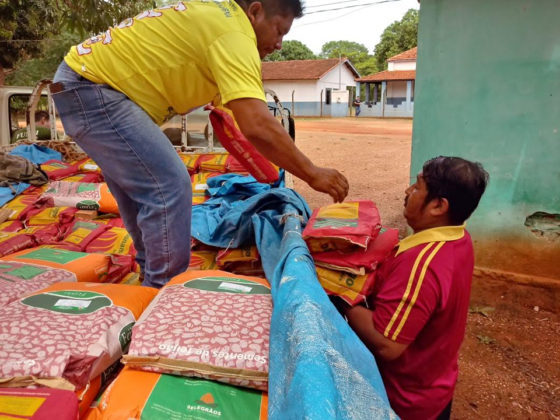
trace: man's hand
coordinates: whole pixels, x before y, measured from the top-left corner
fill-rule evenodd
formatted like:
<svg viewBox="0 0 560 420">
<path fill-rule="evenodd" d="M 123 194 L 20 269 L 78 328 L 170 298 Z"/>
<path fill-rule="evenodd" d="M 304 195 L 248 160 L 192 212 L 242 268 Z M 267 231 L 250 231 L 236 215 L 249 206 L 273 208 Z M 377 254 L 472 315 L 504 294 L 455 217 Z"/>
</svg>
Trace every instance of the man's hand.
<svg viewBox="0 0 560 420">
<path fill-rule="evenodd" d="M 347 179 L 338 171 L 334 169 L 316 167 L 316 170 L 312 177 L 308 183 L 315 190 L 329 194 L 333 198 L 334 202 L 342 202 L 348 194 L 349 186 Z"/>
<path fill-rule="evenodd" d="M 298 149 L 286 131 L 270 112 L 265 102 L 258 99 L 244 98 L 231 101 L 226 105 L 231 109 L 242 132 L 264 157 L 306 182 L 315 190 L 329 194 L 335 202 L 342 202 L 347 195 L 349 187 L 346 178 L 335 169 L 317 167 Z"/>
</svg>

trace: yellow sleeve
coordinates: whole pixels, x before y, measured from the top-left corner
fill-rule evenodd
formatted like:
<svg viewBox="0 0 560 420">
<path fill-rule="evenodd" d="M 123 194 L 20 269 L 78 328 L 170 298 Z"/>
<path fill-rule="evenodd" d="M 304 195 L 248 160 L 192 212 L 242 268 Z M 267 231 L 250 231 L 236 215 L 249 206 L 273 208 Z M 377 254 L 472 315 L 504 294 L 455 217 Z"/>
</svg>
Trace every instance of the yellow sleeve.
<svg viewBox="0 0 560 420">
<path fill-rule="evenodd" d="M 223 35 L 210 45 L 208 52 L 208 64 L 220 93 L 222 103 L 226 104 L 232 100 L 243 98 L 253 98 L 260 99 L 266 102 L 261 75 L 261 63 L 254 40 L 242 32 L 231 32 Z"/>
</svg>

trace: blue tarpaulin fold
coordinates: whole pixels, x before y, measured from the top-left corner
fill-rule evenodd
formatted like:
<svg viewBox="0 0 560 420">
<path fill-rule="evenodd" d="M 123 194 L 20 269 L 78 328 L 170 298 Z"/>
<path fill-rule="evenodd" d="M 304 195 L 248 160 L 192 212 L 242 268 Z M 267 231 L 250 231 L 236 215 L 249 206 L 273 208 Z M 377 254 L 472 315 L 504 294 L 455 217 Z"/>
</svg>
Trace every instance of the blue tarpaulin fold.
<svg viewBox="0 0 560 420">
<path fill-rule="evenodd" d="M 374 358 L 333 306 L 317 280 L 314 263 L 301 234 L 303 225 L 307 222 L 310 212 L 305 200 L 291 189 L 273 189 L 237 202 L 219 202 L 218 198 L 193 208 L 193 236 L 207 244 L 222 247 L 235 247 L 253 241 L 257 244 L 267 278 L 272 285 L 273 309 L 270 338 L 269 391 L 269 419 L 274 420 L 305 419 L 397 419 L 391 408 Z"/>
<path fill-rule="evenodd" d="M 254 243 L 254 232 L 251 220 L 252 216 L 269 210 L 281 215 L 285 206 L 289 204 L 295 208 L 307 219 L 310 215 L 309 207 L 303 198 L 293 190 L 285 188 L 274 188 L 267 191 L 250 196 L 243 200 L 230 201 L 222 198 L 211 199 L 204 203 L 193 207 L 192 212 L 192 224 L 191 233 L 194 238 L 208 245 L 224 248 L 235 248 Z"/>
<path fill-rule="evenodd" d="M 308 249 L 302 238 L 301 216 L 294 211 L 279 218 L 258 215 L 253 218 L 258 246 L 267 278 L 271 282 L 274 307 L 272 317 L 270 339 L 269 392 L 269 416 L 270 420 L 301 419 L 393 419 L 398 418 L 390 407 L 382 381 L 374 358 L 333 306 L 317 280 L 314 264 Z"/>
</svg>

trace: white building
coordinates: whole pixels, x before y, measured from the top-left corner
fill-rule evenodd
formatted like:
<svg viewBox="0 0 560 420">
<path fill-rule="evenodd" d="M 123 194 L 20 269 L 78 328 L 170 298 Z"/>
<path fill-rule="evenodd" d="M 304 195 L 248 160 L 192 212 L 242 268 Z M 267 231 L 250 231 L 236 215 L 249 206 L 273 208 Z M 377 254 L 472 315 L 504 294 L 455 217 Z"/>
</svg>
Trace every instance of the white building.
<svg viewBox="0 0 560 420">
<path fill-rule="evenodd" d="M 412 117 L 414 109 L 414 86 L 416 69 L 417 47 L 413 48 L 388 59 L 388 70 L 363 77 L 357 79 L 357 92 L 360 92 L 360 85 L 365 83 L 365 98 L 361 98 L 362 104 L 360 117 L 366 116 L 385 117 Z"/>
<path fill-rule="evenodd" d="M 294 116 L 322 116 L 343 117 L 349 115 L 351 97 L 351 92 L 356 84 L 356 78 L 360 76 L 347 58 L 342 59 L 302 60 L 267 62 L 262 62 L 262 76 L 265 89 L 271 89 L 277 94 L 284 107 L 288 108 Z"/>
</svg>

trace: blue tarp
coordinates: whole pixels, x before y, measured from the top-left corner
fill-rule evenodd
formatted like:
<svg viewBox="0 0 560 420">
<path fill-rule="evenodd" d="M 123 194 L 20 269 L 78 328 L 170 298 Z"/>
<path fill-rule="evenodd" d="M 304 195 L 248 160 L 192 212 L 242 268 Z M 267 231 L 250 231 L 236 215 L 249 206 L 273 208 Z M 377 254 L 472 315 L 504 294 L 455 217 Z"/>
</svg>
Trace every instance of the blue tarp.
<svg viewBox="0 0 560 420">
<path fill-rule="evenodd" d="M 257 214 L 268 212 L 282 216 L 283 208 L 288 204 L 295 208 L 308 219 L 310 212 L 309 207 L 303 198 L 293 190 L 284 188 L 274 188 L 251 196 L 249 192 L 245 199 L 227 200 L 222 197 L 211 199 L 204 203 L 193 207 L 192 212 L 192 225 L 191 232 L 193 237 L 208 245 L 224 248 L 235 248 L 254 243 L 254 230 L 251 220 Z M 231 193 L 237 197 L 237 193 Z"/>
<path fill-rule="evenodd" d="M 62 156 L 61 153 L 46 147 L 33 144 L 34 145 L 21 145 L 14 148 L 9 154 L 20 156 L 28 160 L 35 164 L 41 164 L 50 160 L 62 160 Z"/>
<path fill-rule="evenodd" d="M 312 258 L 301 235 L 302 227 L 308 220 L 309 209 L 304 199 L 292 190 L 276 188 L 241 201 L 220 205 L 218 198 L 193 208 L 193 235 L 207 244 L 223 247 L 235 247 L 255 241 L 261 255 L 266 275 L 272 286 L 273 308 L 270 338 L 269 392 L 269 418 L 273 420 L 306 419 L 393 419 L 398 418 L 390 408 L 384 387 L 374 358 L 330 302 L 317 279 Z"/>
</svg>

